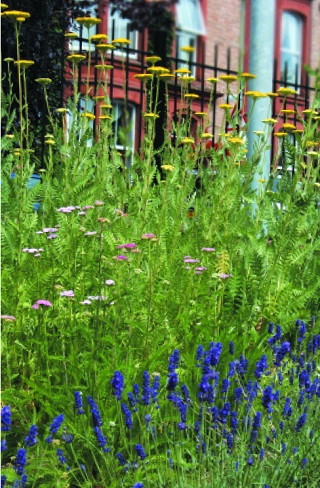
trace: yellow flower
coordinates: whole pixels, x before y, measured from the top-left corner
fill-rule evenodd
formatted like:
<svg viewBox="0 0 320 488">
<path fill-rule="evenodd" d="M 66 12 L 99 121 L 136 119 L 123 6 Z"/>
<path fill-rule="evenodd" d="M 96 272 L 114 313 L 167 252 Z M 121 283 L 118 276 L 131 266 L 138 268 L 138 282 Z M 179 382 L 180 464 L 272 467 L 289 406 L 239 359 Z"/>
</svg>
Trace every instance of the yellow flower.
<svg viewBox="0 0 320 488">
<path fill-rule="evenodd" d="M 103 52 L 105 52 L 109 50 L 113 50 L 117 48 L 112 44 L 104 43 L 98 43 L 100 44 L 96 44 L 96 48 Z"/>
<path fill-rule="evenodd" d="M 49 139 L 49 138 L 45 140 L 45 144 L 52 145 L 56 144 L 54 143 L 56 142 L 52 139 Z"/>
<path fill-rule="evenodd" d="M 285 130 L 289 130 L 288 131 L 296 129 L 296 126 L 293 124 L 289 123 L 285 122 L 287 123 L 283 123 L 283 127 L 281 127 Z"/>
<path fill-rule="evenodd" d="M 270 98 L 274 98 L 278 97 L 278 94 L 276 93 L 271 92 L 267 92 L 266 95 Z"/>
<path fill-rule="evenodd" d="M 5 137 L 9 139 L 13 139 L 14 138 L 14 134 L 6 134 Z"/>
<path fill-rule="evenodd" d="M 158 114 L 152 113 L 145 113 L 144 112 L 143 117 L 148 118 L 158 118 L 159 116 Z"/>
<path fill-rule="evenodd" d="M 219 82 L 219 79 L 215 77 L 210 77 L 206 79 L 206 81 L 212 84 L 215 83 Z"/>
<path fill-rule="evenodd" d="M 15 66 L 16 65 L 18 65 L 22 68 L 20 69 L 26 69 L 30 67 L 34 64 L 34 61 L 30 60 L 21 60 L 17 61 L 14 61 Z"/>
<path fill-rule="evenodd" d="M 233 108 L 233 105 L 225 103 L 221 104 L 220 103 L 219 108 L 220 108 L 224 110 L 228 110 Z"/>
<path fill-rule="evenodd" d="M 21 19 L 25 20 L 30 17 L 30 13 L 23 11 L 12 10 L 8 10 L 8 11 L 1 13 L 1 16 L 8 18 L 13 21 L 21 21 Z"/>
<path fill-rule="evenodd" d="M 273 118 L 267 118 L 263 120 L 262 121 L 262 122 L 267 124 L 272 125 L 277 123 L 277 120 Z"/>
<path fill-rule="evenodd" d="M 240 73 L 239 77 L 242 78 L 248 79 L 252 79 L 256 78 L 256 75 L 246 72 L 242 72 L 244 73 Z"/>
<path fill-rule="evenodd" d="M 157 75 L 163 74 L 170 73 L 170 70 L 162 66 L 152 66 L 148 68 L 147 67 L 147 72 L 148 71 L 154 74 L 159 74 Z"/>
<path fill-rule="evenodd" d="M 312 147 L 317 145 L 318 144 L 317 141 L 306 141 L 306 146 L 308 147 Z"/>
<path fill-rule="evenodd" d="M 159 61 L 161 61 L 161 57 L 155 55 L 153 56 L 147 56 L 145 59 L 147 63 L 149 63 L 153 64 Z"/>
<path fill-rule="evenodd" d="M 88 29 L 93 26 L 96 25 L 101 22 L 101 19 L 100 19 L 93 17 L 79 17 L 75 19 L 79 24 L 84 26 Z"/>
<path fill-rule="evenodd" d="M 3 3 L 0 4 L 1 5 L 1 9 L 5 9 L 9 8 L 7 4 Z"/>
<path fill-rule="evenodd" d="M 77 64 L 86 59 L 86 56 L 81 54 L 72 54 L 67 56 L 67 60 L 68 60 L 74 63 L 75 64 Z"/>
<path fill-rule="evenodd" d="M 106 41 L 108 38 L 109 37 L 105 34 L 95 34 L 90 37 L 90 41 L 95 42 L 93 43 L 98 43 L 102 41 Z"/>
<path fill-rule="evenodd" d="M 291 109 L 281 109 L 281 113 L 288 114 L 294 114 L 295 112 L 295 110 Z"/>
<path fill-rule="evenodd" d="M 305 153 L 311 156 L 317 156 L 320 154 L 318 152 L 314 151 L 307 151 L 307 153 Z"/>
<path fill-rule="evenodd" d="M 306 109 L 302 111 L 303 114 L 308 115 L 318 115 L 318 112 L 315 110 L 308 108 L 310 109 Z"/>
<path fill-rule="evenodd" d="M 110 104 L 101 104 L 100 107 L 102 109 L 112 109 L 112 105 Z"/>
<path fill-rule="evenodd" d="M 213 134 L 205 132 L 201 134 L 201 137 L 204 139 L 211 139 L 213 138 Z"/>
<path fill-rule="evenodd" d="M 301 134 L 305 131 L 302 129 L 294 129 L 292 132 L 296 134 Z"/>
<path fill-rule="evenodd" d="M 112 44 L 128 45 L 129 45 L 131 41 L 128 39 L 122 38 L 118 38 L 110 42 L 114 43 Z"/>
<path fill-rule="evenodd" d="M 208 113 L 204 112 L 195 112 L 193 113 L 199 117 L 204 117 L 208 115 Z"/>
<path fill-rule="evenodd" d="M 180 50 L 184 52 L 189 53 L 195 52 L 195 47 L 187 45 L 180 48 Z"/>
<path fill-rule="evenodd" d="M 183 144 L 194 144 L 195 140 L 194 142 L 194 138 L 188 137 L 186 137 L 182 139 L 181 142 Z"/>
<path fill-rule="evenodd" d="M 53 81 L 49 78 L 38 78 L 34 80 L 36 81 L 36 82 L 44 86 L 51 83 Z"/>
<path fill-rule="evenodd" d="M 97 101 L 101 101 L 104 100 L 105 96 L 104 98 L 104 95 L 95 95 L 97 96 L 93 96 L 92 98 Z"/>
<path fill-rule="evenodd" d="M 287 134 L 287 132 L 274 132 L 274 135 L 279 138 L 282 138 L 286 136 Z"/>
<path fill-rule="evenodd" d="M 179 79 L 181 82 L 190 83 L 196 80 L 196 78 L 192 76 L 183 75 L 179 77 Z"/>
<path fill-rule="evenodd" d="M 85 112 L 82 114 L 80 115 L 89 119 L 93 120 L 95 119 L 95 115 L 89 112 Z"/>
<path fill-rule="evenodd" d="M 165 164 L 161 166 L 161 169 L 164 169 L 166 171 L 172 171 L 170 172 L 174 171 L 174 166 L 169 164 Z"/>
<path fill-rule="evenodd" d="M 197 94 L 191 93 L 187 93 L 186 95 L 185 93 L 185 98 L 194 99 L 200 98 L 199 97 L 199 95 Z"/>
<path fill-rule="evenodd" d="M 297 93 L 294 89 L 287 87 L 280 87 L 277 91 L 278 94 L 285 96 L 297 94 Z"/>
<path fill-rule="evenodd" d="M 263 136 L 265 134 L 264 131 L 262 131 L 256 130 L 258 131 L 253 131 L 256 135 L 261 136 Z"/>
<path fill-rule="evenodd" d="M 57 108 L 56 111 L 57 113 L 61 113 L 63 114 L 68 113 L 68 109 L 63 107 L 59 108 Z"/>
<path fill-rule="evenodd" d="M 173 78 L 174 78 L 175 75 L 171 73 L 164 73 L 159 75 L 159 78 L 164 81 L 168 81 Z"/>
<path fill-rule="evenodd" d="M 237 76 L 233 75 L 226 75 L 228 74 L 219 76 L 219 80 L 226 82 L 228 84 L 234 82 L 238 80 Z"/>
<path fill-rule="evenodd" d="M 262 184 L 268 181 L 262 178 L 259 179 L 257 181 Z"/>
<path fill-rule="evenodd" d="M 137 80 L 144 81 L 151 80 L 153 77 L 153 75 L 149 73 L 142 73 L 134 75 L 134 78 L 139 79 Z"/>
<path fill-rule="evenodd" d="M 176 70 L 173 72 L 176 74 L 189 74 L 192 72 L 189 69 L 185 68 L 180 68 Z"/>
<path fill-rule="evenodd" d="M 243 144 L 244 142 L 242 138 L 238 137 L 229 137 L 228 140 L 231 144 Z"/>
<path fill-rule="evenodd" d="M 265 93 L 260 92 L 256 91 L 249 91 L 245 92 L 245 95 L 248 96 L 252 96 L 254 98 L 263 98 L 267 97 L 267 94 Z"/>
<path fill-rule="evenodd" d="M 74 32 L 67 32 L 64 36 L 64 37 L 74 39 L 72 38 L 77 38 L 78 36 L 78 34 Z"/>
<path fill-rule="evenodd" d="M 108 64 L 101 65 L 99 64 L 94 66 L 96 67 L 95 68 L 102 71 L 105 70 L 112 70 L 113 68 L 113 66 Z"/>
<path fill-rule="evenodd" d="M 11 62 L 15 61 L 14 60 L 13 58 L 7 57 L 3 59 L 5 60 L 4 61 L 8 63 Z"/>
<path fill-rule="evenodd" d="M 102 115 L 98 117 L 100 118 L 98 119 L 103 120 L 112 120 L 112 117 L 108 115 Z"/>
</svg>

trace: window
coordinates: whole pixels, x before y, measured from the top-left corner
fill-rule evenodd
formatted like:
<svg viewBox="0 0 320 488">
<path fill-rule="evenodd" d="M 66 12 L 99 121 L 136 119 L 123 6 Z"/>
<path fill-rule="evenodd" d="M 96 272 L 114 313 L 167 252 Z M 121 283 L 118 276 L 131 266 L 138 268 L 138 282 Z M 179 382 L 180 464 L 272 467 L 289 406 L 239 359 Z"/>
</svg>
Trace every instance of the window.
<svg viewBox="0 0 320 488">
<path fill-rule="evenodd" d="M 130 40 L 129 48 L 136 50 L 138 49 L 138 31 L 133 31 L 129 30 L 130 20 L 121 17 L 120 13 L 116 10 L 111 16 L 111 9 L 109 9 L 109 24 L 108 33 L 110 40 L 113 39 L 124 38 Z M 129 56 L 135 58 L 138 54 L 133 53 Z M 119 54 L 122 52 L 116 49 L 115 54 Z"/>
<path fill-rule="evenodd" d="M 281 45 L 280 49 L 281 63 L 281 80 L 289 83 L 296 84 L 294 83 L 300 84 L 301 80 L 302 54 L 303 28 L 303 18 L 298 14 L 286 11 L 282 12 L 281 33 Z"/>
<path fill-rule="evenodd" d="M 87 28 L 79 24 L 73 19 L 70 26 L 72 31 L 78 33 L 78 37 L 82 40 L 76 39 L 70 40 L 70 50 L 77 52 L 88 51 L 88 45 L 89 47 L 88 40 L 89 38 L 97 33 L 97 25 L 92 26 L 89 30 L 89 34 Z M 93 6 L 89 6 L 86 10 L 86 16 L 96 17 L 96 8 Z M 76 0 L 76 3 L 80 1 L 81 0 Z"/>
<path fill-rule="evenodd" d="M 199 0 L 179 0 L 177 4 L 177 9 L 176 24 L 177 30 L 176 34 L 177 58 L 185 60 L 185 63 L 180 63 L 178 67 L 185 67 L 188 62 L 196 62 L 197 58 L 197 36 L 205 36 L 205 26 L 201 6 Z M 196 49 L 190 53 L 181 51 L 181 47 L 185 46 L 190 46 Z M 194 74 L 195 70 L 191 65 L 191 70 Z"/>
<path fill-rule="evenodd" d="M 113 100 L 112 104 L 113 108 L 112 117 L 113 118 L 112 127 L 114 138 L 114 145 L 123 156 L 123 158 L 126 162 L 126 166 L 131 166 L 134 147 L 135 121 L 135 107 L 131 104 L 126 104 L 121 100 Z"/>
</svg>

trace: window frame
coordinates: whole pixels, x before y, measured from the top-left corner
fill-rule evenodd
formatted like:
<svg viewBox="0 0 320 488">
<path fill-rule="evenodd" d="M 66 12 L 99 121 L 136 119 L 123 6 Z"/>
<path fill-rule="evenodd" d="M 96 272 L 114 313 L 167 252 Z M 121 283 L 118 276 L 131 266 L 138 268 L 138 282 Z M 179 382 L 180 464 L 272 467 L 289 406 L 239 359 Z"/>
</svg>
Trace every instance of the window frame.
<svg viewBox="0 0 320 488">
<path fill-rule="evenodd" d="M 111 10 L 109 7 L 108 14 L 108 33 L 110 40 L 111 38 L 115 39 L 123 37 L 128 39 L 131 41 L 128 47 L 133 50 L 138 51 L 139 45 L 139 32 L 136 30 L 130 31 L 129 28 L 130 20 L 121 17 L 120 13 L 116 10 L 111 16 Z M 129 52 L 129 57 L 132 59 L 138 59 L 138 52 L 133 53 Z M 118 56 L 123 54 L 123 51 L 119 49 L 114 49 L 113 54 Z M 117 27 L 117 23 L 123 23 L 123 27 Z M 113 36 L 113 28 L 115 32 Z M 120 33 L 118 33 L 120 29 Z M 125 34 L 122 33 L 125 32 Z"/>
</svg>

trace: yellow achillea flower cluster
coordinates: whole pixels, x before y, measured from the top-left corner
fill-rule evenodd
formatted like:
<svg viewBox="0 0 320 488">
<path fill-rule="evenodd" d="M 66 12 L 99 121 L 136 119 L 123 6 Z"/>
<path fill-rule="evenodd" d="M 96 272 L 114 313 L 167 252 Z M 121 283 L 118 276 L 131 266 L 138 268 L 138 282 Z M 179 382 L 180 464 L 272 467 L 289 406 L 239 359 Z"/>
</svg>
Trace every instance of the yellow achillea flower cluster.
<svg viewBox="0 0 320 488">
<path fill-rule="evenodd" d="M 190 83 L 196 80 L 196 78 L 192 76 L 184 75 L 183 75 L 179 77 L 180 82 Z"/>
<path fill-rule="evenodd" d="M 205 132 L 201 134 L 201 137 L 204 139 L 211 139 L 213 138 L 213 134 Z"/>
<path fill-rule="evenodd" d="M 148 68 L 147 67 L 147 71 L 156 75 L 171 73 L 169 69 L 162 66 L 152 66 Z"/>
<path fill-rule="evenodd" d="M 244 72 L 242 73 L 240 73 L 239 77 L 241 78 L 248 79 L 252 79 L 256 78 L 256 75 L 252 74 L 253 73 Z"/>
<path fill-rule="evenodd" d="M 112 117 L 108 115 L 100 115 L 99 118 L 101 120 L 112 120 Z"/>
<path fill-rule="evenodd" d="M 298 93 L 293 89 L 288 87 L 287 87 L 280 87 L 277 91 L 278 94 L 285 96 L 294 95 Z"/>
<path fill-rule="evenodd" d="M 276 93 L 271 92 L 267 92 L 266 95 L 270 98 L 277 98 L 279 95 Z"/>
<path fill-rule="evenodd" d="M 278 138 L 282 138 L 286 136 L 287 136 L 287 132 L 274 132 L 274 135 Z"/>
<path fill-rule="evenodd" d="M 206 79 L 206 81 L 212 84 L 220 82 L 219 81 L 219 79 L 215 77 L 210 77 Z"/>
<path fill-rule="evenodd" d="M 161 57 L 157 56 L 153 55 L 155 56 L 147 56 L 145 59 L 147 63 L 155 64 L 156 62 L 161 61 Z"/>
<path fill-rule="evenodd" d="M 193 138 L 189 137 L 186 137 L 182 139 L 181 142 L 183 144 L 194 144 L 194 142 L 195 142 Z"/>
<path fill-rule="evenodd" d="M 39 78 L 35 79 L 35 81 L 36 82 L 44 86 L 51 83 L 53 81 L 49 78 Z"/>
<path fill-rule="evenodd" d="M 22 22 L 26 20 L 26 19 L 30 17 L 30 13 L 29 12 L 14 10 L 9 10 L 0 14 L 2 16 L 12 21 Z"/>
<path fill-rule="evenodd" d="M 256 91 L 249 91 L 245 92 L 245 95 L 247 96 L 251 96 L 255 99 L 268 97 L 266 96 L 269 96 L 265 93 L 260 92 Z"/>
<path fill-rule="evenodd" d="M 238 137 L 228 137 L 228 142 L 230 142 L 232 144 L 243 144 L 244 142 L 242 138 Z"/>
<path fill-rule="evenodd" d="M 89 119 L 93 120 L 95 119 L 95 115 L 89 112 L 84 112 L 84 113 L 80 115 L 83 117 L 85 117 Z"/>
<path fill-rule="evenodd" d="M 73 62 L 75 64 L 77 64 L 86 59 L 86 56 L 82 54 L 72 54 L 67 56 L 67 60 Z"/>
<path fill-rule="evenodd" d="M 233 108 L 233 105 L 225 103 L 221 104 L 220 103 L 219 108 L 221 108 L 223 110 L 228 110 Z"/>
<path fill-rule="evenodd" d="M 147 113 L 143 114 L 143 117 L 148 118 L 158 118 L 159 116 L 158 114 L 152 113 Z"/>
<path fill-rule="evenodd" d="M 228 74 L 219 76 L 219 80 L 226 82 L 227 84 L 230 83 L 234 82 L 238 80 L 237 76 L 233 75 L 226 75 Z"/>
<path fill-rule="evenodd" d="M 273 118 L 267 118 L 263 120 L 262 121 L 262 122 L 268 124 L 268 125 L 272 125 L 277 123 L 277 120 Z"/>
<path fill-rule="evenodd" d="M 189 53 L 195 52 L 195 47 L 187 45 L 188 46 L 183 46 L 179 49 L 184 52 Z"/>
<path fill-rule="evenodd" d="M 30 60 L 21 60 L 17 61 L 14 61 L 14 63 L 16 66 L 20 66 L 21 69 L 26 69 L 34 65 L 34 61 Z"/>
<path fill-rule="evenodd" d="M 74 32 L 68 32 L 64 34 L 64 37 L 74 39 L 72 38 L 77 38 L 78 36 L 78 34 Z"/>
<path fill-rule="evenodd" d="M 79 17 L 75 19 L 80 25 L 82 25 L 88 29 L 93 26 L 96 25 L 101 22 L 101 19 L 93 17 Z"/>
<path fill-rule="evenodd" d="M 153 77 L 154 76 L 150 73 L 142 73 L 134 75 L 134 79 L 135 78 L 141 81 L 147 81 L 152 79 Z"/>
<path fill-rule="evenodd" d="M 104 65 L 97 64 L 99 65 L 95 65 L 95 68 L 102 71 L 105 70 L 112 70 L 114 67 L 113 66 L 108 64 L 102 64 Z"/>
<path fill-rule="evenodd" d="M 129 39 L 123 38 L 118 38 L 111 41 L 114 44 L 125 45 L 129 45 L 131 41 Z"/>
<path fill-rule="evenodd" d="M 168 81 L 173 78 L 174 78 L 175 75 L 169 72 L 170 73 L 164 73 L 159 75 L 159 78 L 164 81 Z"/>
<path fill-rule="evenodd" d="M 189 74 L 192 72 L 189 69 L 185 68 L 180 68 L 176 70 L 173 72 L 176 74 Z"/>
<path fill-rule="evenodd" d="M 185 98 L 190 99 L 195 99 L 199 98 L 199 95 L 194 93 L 187 93 L 186 95 L 185 93 Z"/>
<path fill-rule="evenodd" d="M 293 124 L 286 122 L 284 124 L 283 122 L 283 127 L 281 127 L 285 130 L 289 130 L 288 131 L 296 129 L 296 126 Z"/>
<path fill-rule="evenodd" d="M 96 48 L 102 52 L 105 52 L 109 50 L 113 50 L 117 48 L 112 44 L 104 43 L 98 43 L 100 44 L 96 44 Z"/>
<path fill-rule="evenodd" d="M 90 37 L 90 41 L 95 42 L 93 43 L 98 43 L 102 41 L 106 41 L 108 38 L 109 37 L 105 34 L 95 34 Z"/>
<path fill-rule="evenodd" d="M 169 164 L 165 164 L 161 166 L 161 169 L 164 169 L 166 171 L 172 171 L 170 172 L 174 171 L 174 166 Z"/>
</svg>

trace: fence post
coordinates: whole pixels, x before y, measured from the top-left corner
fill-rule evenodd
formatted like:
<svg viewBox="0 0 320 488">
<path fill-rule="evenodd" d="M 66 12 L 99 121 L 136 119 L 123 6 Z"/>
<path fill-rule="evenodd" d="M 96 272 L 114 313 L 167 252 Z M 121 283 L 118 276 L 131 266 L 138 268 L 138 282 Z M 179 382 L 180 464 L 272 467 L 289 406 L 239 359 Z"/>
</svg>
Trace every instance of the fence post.
<svg viewBox="0 0 320 488">
<path fill-rule="evenodd" d="M 250 0 L 250 35 L 249 58 L 249 71 L 257 77 L 249 81 L 249 90 L 261 92 L 272 92 L 273 86 L 274 35 L 275 29 L 275 0 Z M 248 127 L 248 157 L 251 161 L 253 154 L 253 146 L 258 136 L 253 132 L 266 129 L 261 120 L 272 116 L 270 102 L 270 98 L 259 98 L 256 103 Z M 261 185 L 258 181 L 259 177 L 267 181 L 270 173 L 270 150 L 263 151 L 263 159 L 258 162 L 252 185 L 253 190 L 261 189 Z M 253 102 L 252 98 L 248 96 L 248 113 L 250 113 Z"/>
</svg>

